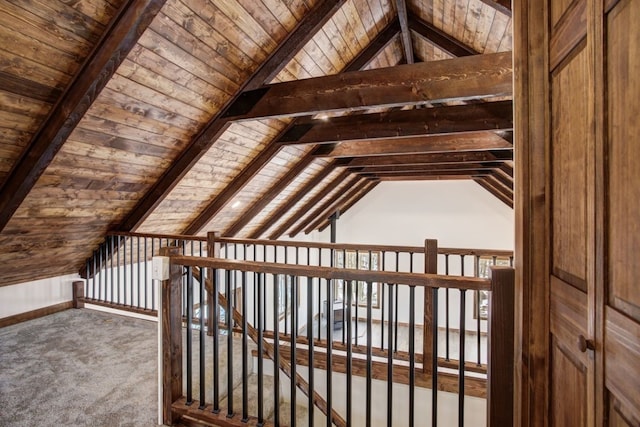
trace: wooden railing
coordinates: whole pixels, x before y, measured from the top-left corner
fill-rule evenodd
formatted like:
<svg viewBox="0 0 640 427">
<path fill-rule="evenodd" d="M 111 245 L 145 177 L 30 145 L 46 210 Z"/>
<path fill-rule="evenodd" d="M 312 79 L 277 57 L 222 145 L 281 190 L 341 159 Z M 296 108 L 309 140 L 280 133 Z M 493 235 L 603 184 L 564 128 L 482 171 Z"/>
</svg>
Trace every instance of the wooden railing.
<svg viewBox="0 0 640 427">
<path fill-rule="evenodd" d="M 163 315 L 163 331 L 165 378 L 165 422 L 172 423 L 179 415 L 215 424 L 222 417 L 229 423 L 236 418 L 260 423 L 265 421 L 262 413 L 248 414 L 245 403 L 242 415 L 234 413 L 233 384 L 227 383 L 227 414 L 220 414 L 219 389 L 212 386 L 209 396 L 204 372 L 200 369 L 198 399 L 193 399 L 190 364 L 194 357 L 202 368 L 205 351 L 196 355 L 189 337 L 199 324 L 200 349 L 205 347 L 205 310 L 200 310 L 198 320 L 188 314 L 186 334 L 186 393 L 182 393 L 182 321 L 178 313 L 182 313 L 183 291 L 187 292 L 187 313 L 192 313 L 196 303 L 207 302 L 206 277 L 211 281 L 209 295 L 220 295 L 211 299 L 214 329 L 221 323 L 230 331 L 236 330 L 243 344 L 242 358 L 246 360 L 247 342 L 250 338 L 257 346 L 258 375 L 262 377 L 262 355 L 271 358 L 275 367 L 273 395 L 280 396 L 279 371 L 291 378 L 291 409 L 296 407 L 296 386 L 305 392 L 308 407 L 316 406 L 337 425 L 349 425 L 353 415 L 353 377 L 359 374 L 365 378 L 365 425 L 371 425 L 375 410 L 372 406 L 372 379 L 388 380 L 386 418 L 393 421 L 396 411 L 409 413 L 409 425 L 415 425 L 415 387 L 431 387 L 433 408 L 438 407 L 438 390 L 457 392 L 459 397 L 459 426 L 464 422 L 464 396 L 480 389 L 485 381 L 470 374 L 462 351 L 457 373 L 448 372 L 432 354 L 438 354 L 438 322 L 429 322 L 430 316 L 425 314 L 423 330 L 431 328 L 429 351 L 418 352 L 415 347 L 416 313 L 429 314 L 437 318 L 441 291 L 452 290 L 460 292 L 462 302 L 467 291 L 489 291 L 493 305 L 488 318 L 491 332 L 499 334 L 500 340 L 489 340 L 489 383 L 486 387 L 489 425 L 498 425 L 494 406 L 500 406 L 499 414 L 508 413 L 512 394 L 513 340 L 513 321 L 505 321 L 513 316 L 513 270 L 507 267 L 495 267 L 491 280 L 420 273 L 375 271 L 266 262 L 179 256 L 179 250 L 171 249 L 172 279 L 163 283 L 164 308 Z M 325 321 L 314 331 L 316 300 L 324 298 L 332 302 L 334 292 L 340 284 L 346 288 L 343 319 L 354 319 L 353 289 L 363 283 L 367 293 L 363 324 L 367 343 L 353 343 L 354 322 L 343 322 L 342 329 L 347 340 L 334 342 L 335 311 L 330 309 L 325 312 Z M 381 330 L 388 329 L 387 341 L 378 348 L 373 344 L 373 284 L 380 284 L 389 291 L 388 319 L 393 319 L 398 295 L 407 298 L 409 321 L 406 326 L 409 339 L 407 351 L 399 352 L 391 346 L 398 322 L 381 323 Z M 347 398 L 340 414 L 336 413 L 332 384 L 335 371 L 346 373 Z M 288 283 L 292 284 L 292 300 L 302 299 L 301 305 L 295 304 L 281 317 L 278 311 L 279 290 L 289 289 Z M 393 401 L 393 382 L 403 382 L 409 386 L 409 398 L 404 409 Z M 326 372 L 327 394 L 320 397 L 314 387 L 314 373 L 321 368 Z M 208 253 L 215 253 L 221 242 L 211 239 Z M 297 371 L 301 365 L 310 370 L 306 382 Z M 234 354 L 227 353 L 228 372 L 232 370 Z M 438 425 L 438 410 L 431 411 L 432 425 Z M 258 311 L 247 310 L 247 299 L 252 300 Z M 291 412 L 287 425 L 295 425 L 295 413 Z M 259 386 L 258 401 L 265 395 L 264 386 Z M 292 328 L 280 331 L 286 318 Z M 232 347 L 232 334 L 228 333 L 226 346 Z M 241 304 L 236 301 L 238 289 L 242 289 Z M 461 310 L 460 325 L 464 325 L 465 310 Z M 242 383 L 244 401 L 248 384 Z M 307 423 L 314 425 L 311 410 Z M 220 317 L 220 303 L 225 313 L 224 319 Z M 220 347 L 213 344 L 213 352 L 220 352 Z M 299 307 L 306 307 L 301 318 Z M 463 333 L 460 346 L 464 349 Z M 214 383 L 219 383 L 214 371 Z M 305 320 L 307 328 L 300 329 Z"/>
<path fill-rule="evenodd" d="M 256 327 L 261 321 L 261 341 L 280 344 L 280 357 L 298 361 L 299 366 L 308 365 L 308 355 L 314 355 L 312 368 L 331 366 L 332 371 L 367 378 L 369 368 L 375 379 L 388 379 L 414 387 L 429 387 L 435 371 L 439 389 L 456 393 L 461 388 L 468 395 L 483 397 L 491 395 L 486 379 L 488 363 L 494 355 L 489 350 L 491 316 L 497 312 L 486 309 L 496 294 L 485 287 L 451 287 L 451 283 L 465 283 L 473 277 L 488 274 L 488 265 L 513 265 L 513 254 L 509 251 L 438 248 L 433 240 L 422 246 L 358 245 L 217 238 L 213 232 L 207 238 L 178 235 L 153 235 L 133 233 L 110 234 L 86 265 L 84 295 L 78 291 L 80 301 L 157 316 L 156 289 L 151 279 L 151 258 L 167 248 L 171 248 L 174 257 L 205 258 L 211 253 L 219 263 L 225 260 L 260 264 L 264 267 L 273 264 L 281 271 L 279 282 L 263 283 L 264 300 L 275 301 L 274 292 L 278 292 L 280 309 L 285 308 L 278 322 L 266 318 L 267 309 L 253 302 L 258 295 L 258 279 L 238 285 L 239 278 L 234 279 L 229 299 L 217 307 L 232 303 L 228 310 L 215 310 L 214 303 L 220 298 L 195 298 L 193 310 L 189 309 L 188 287 L 189 279 L 184 265 L 181 275 L 181 324 L 192 325 L 187 316 L 205 316 L 204 333 L 234 332 L 241 336 L 243 322 Z M 312 315 L 304 335 L 298 334 L 299 319 L 290 317 L 299 305 L 290 303 L 300 298 L 283 268 L 306 268 L 315 274 L 326 268 L 362 276 L 358 279 L 315 277 L 332 283 L 331 288 L 315 291 L 315 297 L 301 302 Z M 448 285 L 438 286 L 436 291 L 431 286 L 386 281 L 377 274 L 412 274 L 424 281 L 425 273 L 442 273 Z M 338 318 L 356 319 L 351 327 L 328 331 L 322 329 Z M 381 337 L 369 347 L 361 336 L 369 337 L 369 322 Z M 203 271 L 191 269 L 196 286 L 207 277 L 207 265 Z M 335 300 L 337 295 L 343 299 L 337 310 L 325 309 L 324 302 Z M 412 285 L 415 310 L 402 309 L 410 303 Z M 219 313 L 224 316 L 216 320 L 206 313 Z M 489 283 L 487 278 L 473 283 Z M 433 340 L 439 336 L 442 346 Z M 374 360 L 368 362 L 369 353 Z M 388 366 L 394 367 L 391 375 Z M 399 339 L 404 334 L 412 336 Z"/>
</svg>

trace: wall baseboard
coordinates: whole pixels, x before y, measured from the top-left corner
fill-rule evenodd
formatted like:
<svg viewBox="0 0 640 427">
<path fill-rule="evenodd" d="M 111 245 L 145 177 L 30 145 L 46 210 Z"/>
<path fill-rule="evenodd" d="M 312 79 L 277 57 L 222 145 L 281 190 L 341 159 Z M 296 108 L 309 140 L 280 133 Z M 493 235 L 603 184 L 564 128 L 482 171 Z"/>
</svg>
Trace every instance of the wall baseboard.
<svg viewBox="0 0 640 427">
<path fill-rule="evenodd" d="M 61 303 L 41 308 L 27 312 L 18 314 L 0 319 L 0 328 L 12 325 L 26 321 L 31 320 L 42 317 L 72 308 L 73 306 L 73 301 L 69 301 Z"/>
</svg>

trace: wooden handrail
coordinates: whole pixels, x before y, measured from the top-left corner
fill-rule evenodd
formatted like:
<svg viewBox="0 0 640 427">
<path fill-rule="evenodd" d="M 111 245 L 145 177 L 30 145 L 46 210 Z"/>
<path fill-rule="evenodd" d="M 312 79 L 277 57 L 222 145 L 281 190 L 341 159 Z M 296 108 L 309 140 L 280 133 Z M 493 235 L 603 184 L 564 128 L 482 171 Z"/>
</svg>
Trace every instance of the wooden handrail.
<svg viewBox="0 0 640 427">
<path fill-rule="evenodd" d="M 228 244 L 257 245 L 287 247 L 299 247 L 319 249 L 350 250 L 367 252 L 368 251 L 412 253 L 424 254 L 424 246 L 373 245 L 365 244 L 337 243 L 309 242 L 301 241 L 279 241 L 259 239 L 251 239 L 225 238 L 221 237 L 216 240 L 221 244 Z M 438 254 L 442 255 L 446 254 L 453 255 L 478 256 L 495 256 L 508 258 L 513 256 L 513 251 L 505 250 L 477 248 L 449 248 L 439 247 Z M 206 242 L 207 238 L 203 236 L 186 235 L 178 234 L 163 234 L 128 232 L 108 232 L 107 236 L 139 237 L 194 241 L 201 241 Z"/>
<path fill-rule="evenodd" d="M 301 266 L 297 265 L 220 259 L 214 258 L 179 256 L 171 256 L 171 262 L 178 265 L 249 272 L 291 275 L 301 277 L 308 277 L 388 283 L 434 288 L 450 288 L 472 290 L 491 290 L 491 283 L 489 279 L 461 276 L 449 276 L 433 274 L 375 271 L 313 266 Z"/>
</svg>

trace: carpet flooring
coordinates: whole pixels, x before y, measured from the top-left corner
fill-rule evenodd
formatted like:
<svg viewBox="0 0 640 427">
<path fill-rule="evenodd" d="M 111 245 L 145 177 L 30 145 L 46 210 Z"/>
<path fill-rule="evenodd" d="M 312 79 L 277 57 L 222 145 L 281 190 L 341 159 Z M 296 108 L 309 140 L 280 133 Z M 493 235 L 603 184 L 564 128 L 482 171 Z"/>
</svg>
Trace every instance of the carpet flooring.
<svg viewBox="0 0 640 427">
<path fill-rule="evenodd" d="M 0 329 L 0 427 L 88 426 L 119 426 L 144 427 L 157 425 L 157 323 L 84 309 L 80 310 L 68 310 L 41 318 Z"/>
</svg>

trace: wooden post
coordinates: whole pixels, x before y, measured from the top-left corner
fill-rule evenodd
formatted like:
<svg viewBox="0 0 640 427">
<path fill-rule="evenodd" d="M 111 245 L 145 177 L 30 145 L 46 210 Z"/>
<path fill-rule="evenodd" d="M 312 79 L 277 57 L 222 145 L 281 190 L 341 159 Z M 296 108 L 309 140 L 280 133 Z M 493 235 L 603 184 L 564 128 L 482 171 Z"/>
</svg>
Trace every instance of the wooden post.
<svg viewBox="0 0 640 427">
<path fill-rule="evenodd" d="M 221 236 L 219 232 L 207 232 L 207 257 L 212 258 L 220 258 L 221 250 L 221 245 L 219 241 L 220 237 Z M 214 313 L 214 302 L 213 298 L 218 297 L 214 295 L 210 295 L 207 302 L 208 306 L 207 333 L 210 337 L 213 333 L 214 327 L 213 323 L 216 318 L 217 313 Z M 204 278 L 205 276 L 204 271 L 201 271 L 201 277 Z M 211 277 L 212 281 L 215 278 Z"/>
<path fill-rule="evenodd" d="M 433 321 L 433 307 L 432 288 L 424 287 L 424 311 L 423 334 L 423 372 L 427 373 L 431 373 L 432 367 L 432 358 L 438 356 L 433 354 L 433 333 L 432 329 Z M 425 239 L 425 273 L 430 274 L 437 274 L 437 257 L 438 253 L 437 244 L 437 240 L 433 239 Z"/>
<path fill-rule="evenodd" d="M 85 296 L 84 291 L 84 286 L 85 282 L 80 280 L 72 282 L 73 306 L 73 308 L 79 309 L 80 308 L 84 308 L 84 301 L 82 300 Z"/>
<path fill-rule="evenodd" d="M 494 267 L 490 268 L 491 284 L 489 311 L 488 333 L 489 341 L 488 345 L 487 414 L 487 427 L 513 425 L 514 403 L 515 349 L 514 345 L 515 297 L 515 270 L 510 267 Z"/>
<path fill-rule="evenodd" d="M 161 317 L 162 324 L 163 394 L 163 422 L 167 425 L 173 425 L 172 404 L 182 396 L 182 316 L 181 312 L 182 298 L 182 271 L 180 267 L 171 263 L 169 271 L 169 280 L 162 280 L 161 289 L 162 294 Z M 160 249 L 160 255 L 167 257 L 180 255 L 180 248 L 172 247 L 166 247 Z"/>
</svg>

